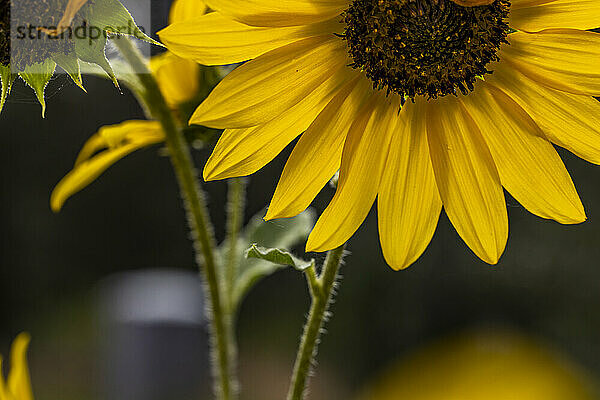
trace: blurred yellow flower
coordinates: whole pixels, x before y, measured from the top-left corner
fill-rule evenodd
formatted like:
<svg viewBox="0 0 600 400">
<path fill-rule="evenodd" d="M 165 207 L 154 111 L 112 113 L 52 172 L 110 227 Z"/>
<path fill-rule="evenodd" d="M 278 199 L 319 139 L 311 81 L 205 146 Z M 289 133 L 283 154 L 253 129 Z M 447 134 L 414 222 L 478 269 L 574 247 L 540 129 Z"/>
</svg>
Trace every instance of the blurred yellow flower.
<svg viewBox="0 0 600 400">
<path fill-rule="evenodd" d="M 191 100 L 197 95 L 199 87 L 199 70 L 200 66 L 195 62 L 181 58 L 169 52 L 166 52 L 159 55 L 152 57 L 150 61 L 150 68 L 168 105 L 173 108 L 180 104 L 184 103 Z"/>
<path fill-rule="evenodd" d="M 53 211 L 58 212 L 68 198 L 84 188 L 96 179 L 108 168 L 122 158 L 140 148 L 164 142 L 164 135 L 159 121 L 145 120 L 131 120 L 116 125 L 104 126 L 85 143 L 77 158 L 74 167 L 57 185 L 52 193 L 50 203 Z M 193 99 L 198 93 L 200 83 L 199 78 L 200 66 L 195 62 L 181 58 L 169 52 L 151 58 L 149 66 L 168 105 L 174 109 L 179 105 Z M 194 16 L 203 14 L 206 10 L 206 6 L 202 0 L 176 0 L 172 5 L 169 17 L 171 23 L 184 21 Z"/>
<path fill-rule="evenodd" d="M 200 66 L 195 62 L 179 57 L 168 51 L 160 55 L 153 57 L 150 61 L 150 68 L 158 83 L 161 91 L 167 102 L 170 106 L 175 106 L 190 100 L 198 93 L 199 83 L 198 77 L 199 77 Z M 169 15 L 169 23 L 177 23 L 192 20 L 197 17 L 202 15 L 208 10 L 203 0 L 175 0 L 172 5 Z"/>
<path fill-rule="evenodd" d="M 377 199 L 380 239 L 385 259 L 394 269 L 405 268 L 419 258 L 432 238 L 443 206 L 454 227 L 471 250 L 486 263 L 496 264 L 505 248 L 508 235 L 508 221 L 504 188 L 531 213 L 566 224 L 582 223 L 587 216 L 569 174 L 552 144 L 560 146 L 591 162 L 600 164 L 600 104 L 592 96 L 600 96 L 600 34 L 587 31 L 600 25 L 600 0 L 492 0 L 423 0 L 415 1 L 339 0 L 209 0 L 208 5 L 217 11 L 189 21 L 174 23 L 158 34 L 171 52 L 206 65 L 232 64 L 249 60 L 227 76 L 195 111 L 190 123 L 226 129 L 204 169 L 204 179 L 211 180 L 248 175 L 262 168 L 300 135 L 273 196 L 265 219 L 292 217 L 305 209 L 339 168 L 339 182 L 335 196 L 319 219 L 307 242 L 307 251 L 327 251 L 347 241 L 356 232 Z M 458 4 L 490 4 L 467 8 Z"/>
<path fill-rule="evenodd" d="M 589 400 L 597 399 L 591 379 L 583 372 L 581 368 L 554 351 L 529 338 L 508 330 L 495 331 L 479 330 L 451 338 L 447 338 L 416 352 L 389 368 L 360 396 L 360 400 L 396 400 L 400 399 L 421 400 Z"/>
<path fill-rule="evenodd" d="M 27 351 L 30 340 L 30 336 L 26 333 L 20 333 L 12 344 L 10 362 L 10 370 L 6 383 L 2 372 L 2 359 L 0 356 L 0 400 L 33 400 L 29 370 L 27 360 Z"/>
</svg>

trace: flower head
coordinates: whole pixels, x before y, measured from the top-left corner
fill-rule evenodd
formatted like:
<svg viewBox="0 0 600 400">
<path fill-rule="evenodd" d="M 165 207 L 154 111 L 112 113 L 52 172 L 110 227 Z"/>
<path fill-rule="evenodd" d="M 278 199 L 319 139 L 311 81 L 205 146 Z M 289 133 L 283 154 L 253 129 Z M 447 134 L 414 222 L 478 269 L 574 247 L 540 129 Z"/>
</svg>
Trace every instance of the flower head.
<svg viewBox="0 0 600 400">
<path fill-rule="evenodd" d="M 27 362 L 27 350 L 30 340 L 29 334 L 22 333 L 17 336 L 12 345 L 10 363 L 10 370 L 6 383 L 4 380 L 2 372 L 2 360 L 0 356 L 0 400 L 33 400 L 33 396 L 31 386 L 29 370 Z"/>
<path fill-rule="evenodd" d="M 151 43 L 159 44 L 141 31 L 135 23 L 132 16 L 118 0 L 1 0 L 0 5 L 0 81 L 1 88 L 0 107 L 1 112 L 15 80 L 19 77 L 33 90 L 42 108 L 42 117 L 45 113 L 45 89 L 58 67 L 64 70 L 76 85 L 85 91 L 80 70 L 80 61 L 98 65 L 113 81 L 118 86 L 114 72 L 105 54 L 105 48 L 108 37 L 112 34 L 120 34 L 131 35 Z"/>
<path fill-rule="evenodd" d="M 307 242 L 307 251 L 324 251 L 337 247 L 352 236 L 377 201 L 380 240 L 386 261 L 395 269 L 406 268 L 422 254 L 433 236 L 442 208 L 463 240 L 478 257 L 491 264 L 497 263 L 504 250 L 509 231 L 504 188 L 532 214 L 568 225 L 587 219 L 575 187 L 553 144 L 563 147 L 592 163 L 600 164 L 600 104 L 592 96 L 600 96 L 600 34 L 587 31 L 600 25 L 600 2 L 587 0 L 296 0 L 212 0 L 207 3 L 215 11 L 191 21 L 173 24 L 158 34 L 171 52 L 207 65 L 246 62 L 227 76 L 198 108 L 189 122 L 225 130 L 204 170 L 204 179 L 211 180 L 252 174 L 272 160 L 292 141 L 300 136 L 285 167 L 265 219 L 290 217 L 304 210 L 339 168 L 339 182 L 334 198 L 317 222 Z"/>
</svg>

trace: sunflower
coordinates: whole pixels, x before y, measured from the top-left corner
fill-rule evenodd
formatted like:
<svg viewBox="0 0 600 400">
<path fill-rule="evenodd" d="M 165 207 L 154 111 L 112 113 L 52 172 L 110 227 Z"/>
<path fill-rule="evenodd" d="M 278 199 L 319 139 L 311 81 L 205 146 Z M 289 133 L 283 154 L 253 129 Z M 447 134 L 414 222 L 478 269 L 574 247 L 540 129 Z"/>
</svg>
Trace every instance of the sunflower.
<svg viewBox="0 0 600 400">
<path fill-rule="evenodd" d="M 45 89 L 59 66 L 67 74 L 75 84 L 85 91 L 81 74 L 80 62 L 95 64 L 111 78 L 114 84 L 118 86 L 112 67 L 105 55 L 106 40 L 112 35 L 129 35 L 154 44 L 159 44 L 144 33 L 136 24 L 128 10 L 117 0 L 0 0 L 0 113 L 9 95 L 14 81 L 19 77 L 33 90 L 42 108 L 42 117 L 46 114 Z"/>
<path fill-rule="evenodd" d="M 0 355 L 0 400 L 33 400 L 29 370 L 27 360 L 27 351 L 30 340 L 29 334 L 25 333 L 21 333 L 15 339 L 11 347 L 10 370 L 6 383 L 4 379 L 2 368 L 2 359 Z"/>
<path fill-rule="evenodd" d="M 600 105 L 592 96 L 600 96 L 600 34 L 587 31 L 600 26 L 600 2 L 596 0 L 231 0 L 210 0 L 207 5 L 216 11 L 186 22 L 172 24 L 158 34 L 171 52 L 206 65 L 228 64 L 248 61 L 229 74 L 194 112 L 189 122 L 225 130 L 204 169 L 204 179 L 213 180 L 248 175 L 260 169 L 300 135 L 281 175 L 265 219 L 290 217 L 304 210 L 339 169 L 339 181 L 335 195 L 317 222 L 306 244 L 307 251 L 325 251 L 341 245 L 353 235 L 377 200 L 380 241 L 386 262 L 394 269 L 403 269 L 417 260 L 432 239 L 442 208 L 465 243 L 483 261 L 495 265 L 506 247 L 508 223 L 504 188 L 532 214 L 567 225 L 585 221 L 584 209 L 569 174 L 554 147 L 558 145 L 591 162 L 600 164 Z"/>
</svg>

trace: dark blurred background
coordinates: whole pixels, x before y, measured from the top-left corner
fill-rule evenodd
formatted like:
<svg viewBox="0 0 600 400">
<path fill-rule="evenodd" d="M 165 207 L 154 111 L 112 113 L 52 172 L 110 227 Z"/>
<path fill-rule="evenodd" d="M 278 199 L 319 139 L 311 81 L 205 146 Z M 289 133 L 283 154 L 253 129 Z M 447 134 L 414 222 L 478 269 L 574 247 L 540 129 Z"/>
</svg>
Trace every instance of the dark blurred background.
<svg viewBox="0 0 600 400">
<path fill-rule="evenodd" d="M 86 95 L 63 75 L 56 76 L 47 89 L 48 109 L 44 120 L 30 90 L 18 80 L 0 118 L 0 352 L 6 356 L 11 339 L 24 329 L 34 336 L 30 353 L 34 386 L 38 400 L 101 399 L 104 374 L 100 360 L 106 356 L 101 346 L 106 327 L 97 318 L 99 283 L 117 272 L 162 268 L 192 272 L 196 269 L 181 202 L 168 159 L 155 148 L 141 150 L 116 164 L 86 189 L 69 200 L 59 215 L 51 212 L 48 198 L 54 185 L 69 171 L 83 142 L 101 126 L 144 116 L 130 92 L 119 93 L 108 80 L 85 76 Z M 440 337 L 476 325 L 508 327 L 539 338 L 578 364 L 592 376 L 600 376 L 600 188 L 600 169 L 560 150 L 587 210 L 588 222 L 574 226 L 564 226 L 536 218 L 507 196 L 510 222 L 510 237 L 506 252 L 497 266 L 489 267 L 470 253 L 443 215 L 430 247 L 410 269 L 396 273 L 385 265 L 378 243 L 375 209 L 348 245 L 352 254 L 343 269 L 343 280 L 319 354 L 319 371 L 312 391 L 314 399 L 349 399 L 386 366 L 421 345 Z M 309 301 L 305 281 L 299 273 L 287 269 L 264 280 L 250 293 L 242 308 L 239 323 L 240 373 L 246 399 L 283 398 Z M 250 179 L 247 218 L 263 209 L 271 197 L 290 148 Z M 223 239 L 225 182 L 206 183 L 218 239 Z M 200 350 L 197 364 L 199 391 L 206 390 L 206 354 Z M 153 32 L 165 23 L 168 4 L 154 3 Z M 313 205 L 321 213 L 333 192 L 327 186 Z M 202 166 L 209 154 L 209 149 L 195 152 L 197 166 Z M 205 336 L 198 334 L 198 346 L 204 346 Z M 165 347 L 174 339 L 165 338 Z M 302 255 L 302 246 L 294 250 Z"/>
</svg>

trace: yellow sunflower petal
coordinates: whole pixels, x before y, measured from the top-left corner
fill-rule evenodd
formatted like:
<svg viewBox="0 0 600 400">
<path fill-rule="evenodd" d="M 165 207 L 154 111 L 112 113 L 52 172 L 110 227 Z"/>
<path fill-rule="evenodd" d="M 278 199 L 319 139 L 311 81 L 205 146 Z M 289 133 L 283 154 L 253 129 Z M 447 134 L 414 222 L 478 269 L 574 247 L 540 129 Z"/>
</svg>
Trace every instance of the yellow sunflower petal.
<svg viewBox="0 0 600 400">
<path fill-rule="evenodd" d="M 252 174 L 264 166 L 280 153 L 289 143 L 309 127 L 309 126 L 348 78 L 352 76 L 351 74 L 336 74 L 323 83 L 305 98 L 278 118 L 268 123 L 254 127 L 241 129 L 228 129 L 223 133 L 205 166 L 203 173 L 204 179 L 208 181 Z"/>
<path fill-rule="evenodd" d="M 137 149 L 161 142 L 164 138 L 160 124 L 156 121 L 127 121 L 121 124 L 103 127 L 90 140 L 84 147 L 78 158 L 75 166 L 57 185 L 51 195 L 51 207 L 54 212 L 59 212 L 65 201 L 74 194 L 81 190 L 92 182 L 114 163 Z M 107 149 L 95 155 L 93 150 L 102 148 L 107 146 Z"/>
<path fill-rule="evenodd" d="M 556 144 L 567 149 L 583 159 L 596 164 L 600 164 L 600 102 L 590 96 L 576 95 L 548 88 L 533 81 L 505 64 L 499 64 L 495 69 L 493 74 L 485 80 L 504 91 L 519 103 L 542 129 L 547 138 Z"/>
<path fill-rule="evenodd" d="M 60 211 L 64 203 L 67 199 L 87 186 L 96 179 L 108 168 L 113 164 L 122 158 L 141 147 L 136 145 L 129 144 L 114 150 L 107 151 L 91 159 L 80 164 L 66 175 L 57 185 L 53 191 L 51 197 L 51 207 L 54 212 Z"/>
<path fill-rule="evenodd" d="M 417 100 L 416 104 L 408 103 L 403 106 L 392 140 L 378 195 L 378 220 L 380 240 L 384 256 L 388 264 L 395 270 L 404 269 L 417 260 L 426 248 L 434 234 L 442 207 L 430 159 L 426 133 L 425 108 L 421 101 Z"/>
<path fill-rule="evenodd" d="M 570 0 L 538 1 L 527 0 L 518 2 L 513 1 L 509 18 L 509 25 L 514 28 L 525 31 L 534 32 L 554 28 L 569 28 L 585 30 L 596 28 L 600 26 L 600 2 L 597 0 Z"/>
<path fill-rule="evenodd" d="M 511 0 L 511 10 L 515 10 L 515 9 L 531 7 L 553 2 L 558 0 Z"/>
<path fill-rule="evenodd" d="M 190 119 L 190 123 L 217 128 L 246 128 L 266 123 L 282 114 L 308 95 L 347 63 L 345 45 L 343 41 L 333 36 L 321 36 L 302 40 L 274 50 L 242 65 L 228 75 L 211 93 L 208 97 L 196 110 Z"/>
<path fill-rule="evenodd" d="M 284 218 L 294 216 L 305 210 L 323 187 L 331 178 L 339 168 L 341 161 L 343 147 L 348 130 L 371 88 L 367 80 L 359 77 L 346 85 L 329 103 L 301 137 L 292 152 L 286 164 L 264 219 Z"/>
<path fill-rule="evenodd" d="M 508 62 L 529 77 L 549 87 L 576 94 L 595 95 L 600 95 L 600 69 L 598 65 L 600 61 L 600 34 L 591 32 L 568 29 L 555 29 L 532 34 L 517 32 L 509 35 L 510 46 L 502 46 L 500 53 L 501 61 Z"/>
<path fill-rule="evenodd" d="M 78 155 L 74 164 L 76 166 L 90 158 L 96 153 L 101 150 L 105 149 L 108 145 L 106 141 L 100 134 L 96 133 L 89 138 L 84 144 Z"/>
<path fill-rule="evenodd" d="M 484 261 L 491 264 L 496 264 L 504 250 L 508 235 L 508 222 L 504 195 L 497 170 L 488 148 L 477 126 L 457 99 L 449 96 L 438 100 L 428 108 L 427 136 L 431 159 L 439 192 L 446 212 L 453 225 L 466 244 Z"/>
<path fill-rule="evenodd" d="M 15 399 L 22 400 L 33 400 L 29 370 L 27 360 L 27 351 L 31 337 L 26 333 L 20 333 L 14 341 L 11 348 L 10 371 L 8 375 L 7 383 L 9 391 Z"/>
<path fill-rule="evenodd" d="M 165 53 L 152 57 L 150 61 L 150 68 L 158 83 L 160 90 L 168 104 L 172 107 L 186 102 L 192 99 L 197 95 L 199 88 L 199 65 L 192 61 L 181 58 L 170 52 Z"/>
<path fill-rule="evenodd" d="M 347 8 L 350 2 L 349 0 L 208 0 L 207 3 L 211 8 L 248 25 L 259 26 L 290 26 L 303 25 L 321 21 L 338 16 L 343 10 Z"/>
<path fill-rule="evenodd" d="M 334 198 L 318 220 L 308 239 L 306 246 L 307 251 L 325 251 L 339 246 L 349 239 L 362 223 L 374 203 L 385 164 L 390 141 L 396 123 L 399 104 L 395 95 L 387 98 L 377 93 L 360 113 L 350 129 L 344 146 L 338 186 Z"/>
<path fill-rule="evenodd" d="M 168 47 L 170 51 L 182 57 L 193 60 L 203 65 L 221 65 L 237 63 L 255 58 L 267 52 L 304 38 L 339 32 L 343 27 L 337 19 L 306 25 L 287 27 L 261 27 L 249 26 L 231 19 L 217 12 L 169 26 L 158 33 L 163 43 Z"/>
<path fill-rule="evenodd" d="M 585 220 L 585 212 L 570 176 L 556 150 L 545 138 L 541 130 L 524 110 L 513 100 L 500 90 L 482 82 L 473 93 L 461 100 L 479 127 L 489 147 L 501 178 L 501 182 L 511 195 L 529 211 L 538 216 L 565 224 L 579 223 Z"/>
<path fill-rule="evenodd" d="M 151 120 L 128 120 L 119 124 L 104 126 L 99 129 L 98 133 L 105 141 L 108 147 L 115 148 L 128 143 L 141 144 L 145 144 L 149 142 L 159 142 L 165 139 L 160 122 Z"/>
<path fill-rule="evenodd" d="M 202 15 L 207 11 L 206 3 L 202 0 L 174 0 L 170 9 L 169 16 L 169 23 L 171 24 L 188 20 L 193 19 Z"/>
<path fill-rule="evenodd" d="M 3 372 L 3 360 L 1 354 L 0 356 L 0 400 L 14 400 L 14 399 L 8 390 L 8 388 L 5 382 Z"/>
</svg>

